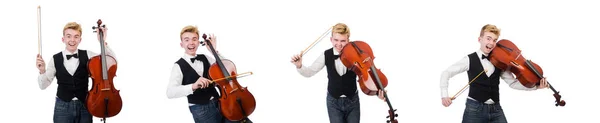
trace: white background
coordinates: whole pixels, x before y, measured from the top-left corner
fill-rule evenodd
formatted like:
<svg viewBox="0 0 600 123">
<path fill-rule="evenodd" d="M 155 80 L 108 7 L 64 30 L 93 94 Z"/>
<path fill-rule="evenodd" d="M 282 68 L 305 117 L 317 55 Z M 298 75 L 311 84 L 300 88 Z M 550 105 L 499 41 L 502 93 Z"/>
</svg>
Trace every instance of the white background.
<svg viewBox="0 0 600 123">
<path fill-rule="evenodd" d="M 352 34 L 350 40 L 364 40 L 370 44 L 376 56 L 375 63 L 389 79 L 388 93 L 401 122 L 461 122 L 467 90 L 449 107 L 442 107 L 440 97 L 439 78 L 442 71 L 461 58 L 475 51 L 479 46 L 477 39 L 481 27 L 491 22 L 503 30 L 500 38 L 511 39 L 523 52 L 525 57 L 542 66 L 549 82 L 559 90 L 568 104 L 564 107 L 555 107 L 552 92 L 548 89 L 528 92 L 511 89 L 502 80 L 501 89 L 502 106 L 509 122 L 578 122 L 591 121 L 599 109 L 595 104 L 597 100 L 597 54 L 600 21 L 597 17 L 599 10 L 596 3 L 571 1 L 565 2 L 520 2 L 440 1 L 398 2 L 282 1 L 245 1 L 225 2 L 203 1 L 136 2 L 124 1 L 20 1 L 3 1 L 0 5 L 0 37 L 2 58 L 0 68 L 1 120 L 5 122 L 52 122 L 56 82 L 45 90 L 40 90 L 37 83 L 38 70 L 34 67 L 37 50 L 36 6 L 42 5 L 43 58 L 49 60 L 52 55 L 65 49 L 61 39 L 63 26 L 68 22 L 75 21 L 83 25 L 83 40 L 79 48 L 86 49 L 99 53 L 99 45 L 91 28 L 99 18 L 109 27 L 107 41 L 117 55 L 118 65 L 117 76 L 114 80 L 116 88 L 121 90 L 123 109 L 117 116 L 109 118 L 107 122 L 193 122 L 185 98 L 167 99 L 166 88 L 172 64 L 184 53 L 179 44 L 179 32 L 185 25 L 197 25 L 202 33 L 215 33 L 218 38 L 218 50 L 226 57 L 236 63 L 238 72 L 253 71 L 254 75 L 239 79 L 240 84 L 248 87 L 257 100 L 256 111 L 249 117 L 259 123 L 292 122 L 329 122 L 326 107 L 326 71 L 323 70 L 311 78 L 305 78 L 298 74 L 290 61 L 290 57 L 305 48 L 330 26 L 340 22 L 348 24 Z M 361 122 L 375 123 L 386 122 L 387 105 L 375 97 L 361 94 Z M 328 37 L 305 55 L 304 64 L 308 65 L 331 44 Z M 467 75 L 463 72 L 450 80 L 449 94 L 453 95 L 468 82 Z M 198 53 L 209 53 L 204 48 Z"/>
</svg>

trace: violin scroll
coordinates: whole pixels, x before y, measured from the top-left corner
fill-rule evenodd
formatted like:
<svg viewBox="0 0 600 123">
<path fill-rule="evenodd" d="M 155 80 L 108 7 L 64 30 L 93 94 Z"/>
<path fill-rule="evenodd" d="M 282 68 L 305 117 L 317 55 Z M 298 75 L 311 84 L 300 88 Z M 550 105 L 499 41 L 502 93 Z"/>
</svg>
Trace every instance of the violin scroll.
<svg viewBox="0 0 600 123">
<path fill-rule="evenodd" d="M 106 28 L 105 27 L 105 25 L 101 25 L 102 23 L 101 19 L 100 18 L 97 22 L 97 25 L 99 26 L 93 26 L 92 28 L 94 31 L 94 33 L 98 32 L 94 30 L 97 29 L 98 29 L 98 27 Z"/>
<path fill-rule="evenodd" d="M 566 104 L 567 103 L 563 100 L 561 100 L 561 96 L 562 97 L 559 93 L 558 91 L 557 93 L 553 94 L 554 98 L 555 96 L 556 102 L 555 106 L 565 106 Z"/>
<path fill-rule="evenodd" d="M 398 123 L 398 122 L 395 118 L 399 117 L 397 116 L 399 115 L 395 113 L 396 111 L 396 109 L 392 110 L 390 110 L 388 111 L 389 115 L 390 116 L 385 117 L 391 119 L 386 121 L 388 122 L 386 123 Z"/>
</svg>

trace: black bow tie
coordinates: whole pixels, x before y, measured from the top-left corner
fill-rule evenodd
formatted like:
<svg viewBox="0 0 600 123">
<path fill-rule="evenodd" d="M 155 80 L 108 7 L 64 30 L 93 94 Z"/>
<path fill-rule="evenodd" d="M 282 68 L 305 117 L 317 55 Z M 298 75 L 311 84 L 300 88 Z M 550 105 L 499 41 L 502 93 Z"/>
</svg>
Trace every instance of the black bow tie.
<svg viewBox="0 0 600 123">
<path fill-rule="evenodd" d="M 489 57 L 482 54 L 482 59 L 488 59 L 489 61 Z"/>
<path fill-rule="evenodd" d="M 341 55 L 333 55 L 334 60 L 338 59 L 340 56 Z"/>
<path fill-rule="evenodd" d="M 66 55 L 67 59 L 68 60 L 72 58 L 72 57 L 77 58 L 79 58 L 77 54 L 73 54 L 71 55 Z"/>
<path fill-rule="evenodd" d="M 193 64 L 196 60 L 200 60 L 200 58 L 201 57 L 197 56 L 193 58 L 190 58 L 190 60 Z"/>
</svg>

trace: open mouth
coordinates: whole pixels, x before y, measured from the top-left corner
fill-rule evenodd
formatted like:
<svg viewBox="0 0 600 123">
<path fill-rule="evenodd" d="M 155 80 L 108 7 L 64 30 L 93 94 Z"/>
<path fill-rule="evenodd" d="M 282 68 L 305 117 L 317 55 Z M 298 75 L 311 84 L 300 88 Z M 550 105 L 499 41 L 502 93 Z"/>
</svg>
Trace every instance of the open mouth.
<svg viewBox="0 0 600 123">
<path fill-rule="evenodd" d="M 197 47 L 187 47 L 188 50 L 193 50 Z"/>
<path fill-rule="evenodd" d="M 70 46 L 74 46 L 77 45 L 73 42 L 69 42 L 68 45 Z"/>
<path fill-rule="evenodd" d="M 490 45 L 486 45 L 486 47 L 488 50 L 492 50 L 492 46 Z"/>
</svg>

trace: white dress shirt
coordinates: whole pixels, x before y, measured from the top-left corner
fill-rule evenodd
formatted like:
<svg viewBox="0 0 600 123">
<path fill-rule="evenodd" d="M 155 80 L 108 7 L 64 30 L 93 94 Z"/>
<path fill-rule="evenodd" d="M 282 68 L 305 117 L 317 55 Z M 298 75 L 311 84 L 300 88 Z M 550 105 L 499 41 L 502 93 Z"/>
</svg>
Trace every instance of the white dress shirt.
<svg viewBox="0 0 600 123">
<path fill-rule="evenodd" d="M 175 62 L 172 68 L 168 86 L 167 89 L 167 95 L 168 99 L 178 98 L 187 96 L 194 93 L 194 91 L 192 88 L 193 82 L 192 84 L 182 85 L 183 75 L 179 65 Z M 197 73 L 199 75 L 202 77 L 205 77 L 201 75 L 205 72 L 204 69 L 203 62 L 197 60 L 193 63 L 189 60 L 197 56 L 193 56 L 188 54 L 184 54 L 182 57 Z M 214 58 L 210 56 L 205 54 L 206 57 L 209 62 L 210 66 L 211 65 L 217 61 Z M 220 58 L 224 60 L 224 57 L 218 53 Z M 213 98 L 215 97 L 211 97 L 211 101 Z"/>
<path fill-rule="evenodd" d="M 40 89 L 44 90 L 45 89 L 51 84 L 54 79 L 56 75 L 56 70 L 53 57 L 52 56 L 48 62 L 47 60 L 47 63 L 46 72 L 42 74 L 39 74 L 38 78 L 38 82 Z M 66 69 L 70 75 L 73 75 L 79 65 L 79 58 L 72 57 L 71 59 L 67 59 L 66 55 L 70 55 L 78 53 L 79 49 L 74 52 L 70 52 L 66 50 L 62 51 L 63 63 Z M 115 58 L 116 61 L 115 53 L 114 55 L 114 53 L 110 47 L 106 46 L 106 54 Z M 86 50 L 87 52 L 88 59 L 89 59 L 100 54 L 96 53 L 88 50 Z M 77 100 L 76 96 L 73 100 Z"/>
<path fill-rule="evenodd" d="M 309 66 L 308 67 L 303 65 L 298 69 L 297 70 L 301 75 L 308 78 L 309 77 L 311 77 L 320 71 L 325 67 L 325 58 L 324 53 L 320 53 L 322 54 Z M 335 59 L 337 60 L 334 60 L 336 72 L 341 76 L 342 76 L 346 73 L 347 69 L 343 64 L 340 59 Z M 334 48 L 333 50 L 333 55 L 339 55 L 339 51 L 338 53 Z M 341 95 L 340 97 L 346 97 L 345 95 Z"/>
<path fill-rule="evenodd" d="M 469 70 L 470 63 L 469 62 L 469 58 L 470 57 L 466 56 L 459 61 L 455 63 L 444 71 L 442 72 L 440 80 L 441 96 L 444 97 L 448 97 L 448 83 L 449 79 L 456 75 Z M 538 89 L 536 87 L 530 88 L 528 88 L 522 85 L 514 76 L 512 72 L 508 71 L 503 71 L 500 76 L 511 88 L 519 90 L 534 90 Z M 476 52 L 479 59 L 483 67 L 488 72 L 485 72 L 488 77 L 496 70 L 492 63 L 487 59 L 482 59 L 481 57 L 483 53 L 481 50 L 477 50 Z M 493 100 L 489 99 L 484 103 L 489 104 L 494 104 Z M 473 98 L 469 97 L 467 98 L 474 100 Z M 485 54 L 486 57 L 489 54 Z"/>
</svg>

